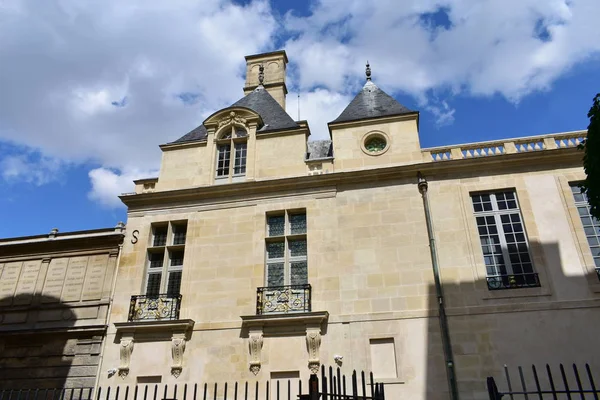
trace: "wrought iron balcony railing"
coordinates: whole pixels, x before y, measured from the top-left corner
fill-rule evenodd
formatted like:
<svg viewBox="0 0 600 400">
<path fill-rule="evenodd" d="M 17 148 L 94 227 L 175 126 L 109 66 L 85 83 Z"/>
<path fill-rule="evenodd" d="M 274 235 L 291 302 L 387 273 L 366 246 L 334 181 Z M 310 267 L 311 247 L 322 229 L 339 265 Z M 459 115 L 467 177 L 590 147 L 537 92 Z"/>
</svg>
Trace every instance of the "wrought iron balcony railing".
<svg viewBox="0 0 600 400">
<path fill-rule="evenodd" d="M 303 285 L 294 285 L 271 287 L 261 287 L 257 288 L 257 315 L 276 313 L 286 313 L 311 312 L 311 284 L 305 284 Z"/>
<path fill-rule="evenodd" d="M 135 295 L 131 297 L 128 320 L 130 322 L 136 321 L 157 320 L 175 320 L 179 319 L 180 307 L 182 298 L 181 294 L 161 294 L 157 295 Z"/>
<path fill-rule="evenodd" d="M 522 274 L 516 274 L 506 275 L 487 277 L 487 284 L 489 290 L 496 290 L 520 288 L 540 287 L 540 283 L 538 273 L 524 273 Z"/>
</svg>

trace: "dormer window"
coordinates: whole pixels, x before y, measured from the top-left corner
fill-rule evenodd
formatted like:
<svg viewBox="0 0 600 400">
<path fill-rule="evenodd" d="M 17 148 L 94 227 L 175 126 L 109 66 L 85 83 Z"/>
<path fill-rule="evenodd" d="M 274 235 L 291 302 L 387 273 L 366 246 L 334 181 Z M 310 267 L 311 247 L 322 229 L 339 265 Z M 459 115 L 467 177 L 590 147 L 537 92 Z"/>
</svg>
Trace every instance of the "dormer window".
<svg viewBox="0 0 600 400">
<path fill-rule="evenodd" d="M 216 140 L 217 152 L 216 179 L 220 182 L 234 182 L 245 176 L 246 172 L 247 148 L 247 141 L 248 133 L 245 128 L 239 126 L 231 125 L 222 129 L 219 133 Z"/>
</svg>

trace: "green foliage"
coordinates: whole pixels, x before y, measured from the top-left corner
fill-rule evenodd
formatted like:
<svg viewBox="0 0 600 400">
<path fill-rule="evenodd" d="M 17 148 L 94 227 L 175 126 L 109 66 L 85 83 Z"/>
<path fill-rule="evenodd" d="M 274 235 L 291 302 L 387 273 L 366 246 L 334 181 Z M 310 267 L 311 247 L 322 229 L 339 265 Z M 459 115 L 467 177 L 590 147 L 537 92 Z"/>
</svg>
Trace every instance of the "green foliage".
<svg viewBox="0 0 600 400">
<path fill-rule="evenodd" d="M 591 215 L 600 220 L 600 93 L 598 93 L 593 100 L 593 104 L 588 113 L 590 121 L 588 128 L 587 137 L 584 143 L 578 147 L 584 150 L 583 164 L 586 175 L 586 179 L 581 185 L 582 191 L 587 194 Z"/>
</svg>

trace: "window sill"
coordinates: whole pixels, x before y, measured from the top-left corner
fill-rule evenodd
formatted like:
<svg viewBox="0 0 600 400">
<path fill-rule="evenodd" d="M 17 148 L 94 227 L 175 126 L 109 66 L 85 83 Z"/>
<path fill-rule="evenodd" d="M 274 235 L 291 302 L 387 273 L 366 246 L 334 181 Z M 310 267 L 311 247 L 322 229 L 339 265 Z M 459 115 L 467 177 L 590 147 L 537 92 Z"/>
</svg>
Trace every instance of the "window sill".
<svg viewBox="0 0 600 400">
<path fill-rule="evenodd" d="M 543 286 L 539 287 L 523 288 L 511 288 L 495 290 L 489 290 L 486 285 L 485 289 L 487 292 L 482 299 L 487 300 L 517 298 L 535 297 L 544 296 L 551 296 L 551 292 L 548 288 Z"/>
<path fill-rule="evenodd" d="M 157 320 L 149 321 L 127 322 L 114 323 L 118 335 L 128 334 L 129 335 L 142 334 L 159 333 L 169 339 L 171 338 L 173 333 L 184 333 L 189 334 L 194 327 L 195 321 L 190 319 L 182 319 L 178 320 Z"/>
<path fill-rule="evenodd" d="M 247 330 L 253 328 L 262 328 L 265 336 L 275 336 L 289 334 L 305 334 L 307 326 L 319 326 L 324 332 L 324 325 L 326 325 L 330 314 L 326 311 L 319 311 L 317 312 L 305 312 L 282 314 L 269 314 L 241 316 L 242 322 L 242 328 Z"/>
</svg>

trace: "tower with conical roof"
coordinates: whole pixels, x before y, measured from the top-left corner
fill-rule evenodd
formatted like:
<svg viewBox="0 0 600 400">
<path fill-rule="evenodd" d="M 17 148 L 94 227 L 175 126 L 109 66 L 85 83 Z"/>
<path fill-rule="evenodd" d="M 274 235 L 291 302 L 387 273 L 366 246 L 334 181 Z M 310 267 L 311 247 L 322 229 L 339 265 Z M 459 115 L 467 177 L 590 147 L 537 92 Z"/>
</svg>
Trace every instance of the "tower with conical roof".
<svg viewBox="0 0 600 400">
<path fill-rule="evenodd" d="M 333 144 L 333 151 L 336 171 L 406 164 L 422 159 L 418 134 L 418 124 L 419 112 L 408 109 L 378 87 L 372 80 L 370 66 L 367 61 L 366 70 L 366 82 L 361 90 L 337 118 L 328 124 L 329 129 Z"/>
</svg>

